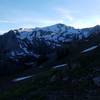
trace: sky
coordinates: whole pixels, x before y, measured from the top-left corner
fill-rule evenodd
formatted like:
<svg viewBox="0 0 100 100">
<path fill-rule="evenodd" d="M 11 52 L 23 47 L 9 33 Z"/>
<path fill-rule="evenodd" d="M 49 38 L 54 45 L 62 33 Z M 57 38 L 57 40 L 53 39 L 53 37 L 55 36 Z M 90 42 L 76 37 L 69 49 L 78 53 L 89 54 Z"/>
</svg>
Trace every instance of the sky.
<svg viewBox="0 0 100 100">
<path fill-rule="evenodd" d="M 29 28 L 40 27 L 49 26 L 54 24 L 61 23 L 65 24 L 68 26 L 72 26 L 76 28 L 82 28 L 96 26 L 94 25 L 100 24 L 100 0 L 0 0 L 0 33 L 3 33 L 7 31 L 12 29 L 25 28 Z"/>
</svg>

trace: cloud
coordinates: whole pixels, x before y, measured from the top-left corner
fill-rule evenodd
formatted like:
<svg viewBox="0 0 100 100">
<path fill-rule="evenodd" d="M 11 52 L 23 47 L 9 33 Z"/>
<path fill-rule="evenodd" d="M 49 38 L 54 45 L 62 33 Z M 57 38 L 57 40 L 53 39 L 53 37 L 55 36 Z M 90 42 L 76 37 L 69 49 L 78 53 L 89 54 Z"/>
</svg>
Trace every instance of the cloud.
<svg viewBox="0 0 100 100">
<path fill-rule="evenodd" d="M 25 28 L 29 28 L 42 27 L 52 25 L 58 23 L 63 23 L 63 20 L 61 20 L 53 18 L 41 17 L 27 16 L 23 16 L 19 17 L 15 17 L 11 19 L 5 20 L 0 20 L 0 34 L 12 29 Z M 7 29 L 6 30 L 2 30 L 2 28 L 3 26 L 3 29 Z"/>
<path fill-rule="evenodd" d="M 51 19 L 40 19 L 36 20 L 29 20 L 31 21 L 27 22 L 27 25 L 24 21 L 23 23 L 25 23 L 21 26 L 29 28 L 38 27 L 42 27 L 55 24 L 59 23 L 63 23 L 63 20 Z"/>
<path fill-rule="evenodd" d="M 0 23 L 9 23 L 10 24 L 11 23 L 15 23 L 15 21 L 7 20 L 0 20 Z"/>
<path fill-rule="evenodd" d="M 82 28 L 91 27 L 92 25 L 88 23 L 84 23 L 84 21 L 77 21 L 75 22 L 74 22 L 71 24 L 70 25 L 76 28 Z"/>
<path fill-rule="evenodd" d="M 50 25 L 58 23 L 63 23 L 63 20 L 61 19 L 49 18 L 45 17 L 41 17 L 27 16 L 23 16 L 25 17 L 20 17 L 20 20 L 19 18 L 13 19 L 14 21 L 15 20 L 15 24 L 23 25 L 23 27 L 33 27 L 34 26 L 36 27 L 39 26 L 37 27 L 42 26 Z M 13 21 L 12 21 L 12 22 L 13 22 Z"/>
<path fill-rule="evenodd" d="M 63 23 L 63 20 L 51 19 L 43 19 L 39 21 L 40 24 L 49 25 L 59 23 Z"/>
<path fill-rule="evenodd" d="M 0 30 L 0 35 L 1 35 L 8 31 L 9 30 Z"/>
<path fill-rule="evenodd" d="M 70 25 L 75 27 L 76 28 L 81 28 L 92 27 L 96 25 L 100 25 L 100 18 L 96 16 L 91 16 L 93 17 L 89 17 L 84 19 L 77 19 L 77 20 L 72 22 L 71 24 L 70 22 Z"/>
<path fill-rule="evenodd" d="M 69 10 L 65 8 L 58 7 L 54 9 L 59 13 L 59 14 L 62 18 L 63 20 L 67 20 L 66 19 L 70 21 L 73 21 L 74 19 L 74 17 L 72 15 L 72 11 Z"/>
</svg>

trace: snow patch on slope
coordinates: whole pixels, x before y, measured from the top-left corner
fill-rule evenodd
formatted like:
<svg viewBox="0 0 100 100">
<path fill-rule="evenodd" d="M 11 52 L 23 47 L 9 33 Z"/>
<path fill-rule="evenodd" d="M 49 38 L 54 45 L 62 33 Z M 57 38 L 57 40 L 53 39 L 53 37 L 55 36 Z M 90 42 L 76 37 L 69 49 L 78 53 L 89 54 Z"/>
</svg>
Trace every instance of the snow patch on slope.
<svg viewBox="0 0 100 100">
<path fill-rule="evenodd" d="M 67 64 L 60 64 L 62 65 L 58 65 L 53 67 L 54 69 L 62 67 L 67 66 Z"/>
<path fill-rule="evenodd" d="M 13 80 L 11 81 L 16 82 L 17 82 L 27 79 L 31 78 L 33 76 L 26 76 L 24 77 L 20 77 Z"/>
<path fill-rule="evenodd" d="M 92 50 L 96 49 L 98 46 L 96 45 L 94 46 L 93 46 L 89 48 L 82 51 L 82 53 L 85 53 Z"/>
</svg>

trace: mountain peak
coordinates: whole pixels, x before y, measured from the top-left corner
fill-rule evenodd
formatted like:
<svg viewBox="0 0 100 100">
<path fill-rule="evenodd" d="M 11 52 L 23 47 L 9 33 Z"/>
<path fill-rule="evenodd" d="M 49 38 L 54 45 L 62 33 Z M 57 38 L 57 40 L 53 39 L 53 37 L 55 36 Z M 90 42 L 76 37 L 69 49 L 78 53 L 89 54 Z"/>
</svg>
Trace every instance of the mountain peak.
<svg viewBox="0 0 100 100">
<path fill-rule="evenodd" d="M 100 32 L 100 25 L 98 25 L 94 26 L 92 29 L 91 27 L 92 31 L 93 32 L 98 32 L 96 31 Z"/>
<path fill-rule="evenodd" d="M 100 25 L 95 25 L 97 26 L 93 26 L 96 27 L 100 27 Z"/>
<path fill-rule="evenodd" d="M 66 26 L 66 25 L 61 23 L 58 23 L 54 25 L 61 26 Z"/>
<path fill-rule="evenodd" d="M 97 25 L 92 28 L 96 29 L 100 29 L 100 25 Z"/>
</svg>

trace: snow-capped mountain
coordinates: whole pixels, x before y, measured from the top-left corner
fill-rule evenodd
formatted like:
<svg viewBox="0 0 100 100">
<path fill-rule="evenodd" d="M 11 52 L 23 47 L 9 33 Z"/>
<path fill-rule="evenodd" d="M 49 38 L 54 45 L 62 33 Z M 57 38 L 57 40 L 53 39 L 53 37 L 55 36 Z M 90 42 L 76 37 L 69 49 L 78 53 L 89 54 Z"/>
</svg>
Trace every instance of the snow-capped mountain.
<svg viewBox="0 0 100 100">
<path fill-rule="evenodd" d="M 30 55 L 36 58 L 38 58 L 42 53 L 42 55 L 47 54 L 53 53 L 55 49 L 60 48 L 65 44 L 73 43 L 75 46 L 76 44 L 74 43 L 78 43 L 77 44 L 77 46 L 80 41 L 82 42 L 81 44 L 87 43 L 88 45 L 89 43 L 91 47 L 93 42 L 93 45 L 95 41 L 97 44 L 100 38 L 100 26 L 98 25 L 94 27 L 81 29 L 76 29 L 73 27 L 67 26 L 63 24 L 56 24 L 54 25 L 41 28 L 32 28 L 28 29 L 26 28 L 24 29 L 22 28 L 14 30 L 10 30 L 10 31 L 0 36 L 0 54 L 8 56 L 12 58 L 16 58 L 14 57 L 18 56 L 16 57 Z M 77 42 L 75 42 L 76 40 Z M 86 48 L 88 48 L 87 46 Z"/>
<path fill-rule="evenodd" d="M 15 34 L 18 33 L 19 33 L 17 36 L 18 38 L 23 39 L 27 38 L 28 40 L 32 41 L 33 38 L 36 37 L 34 38 L 39 38 L 52 41 L 57 42 L 65 42 L 72 41 L 74 39 L 82 39 L 82 37 L 88 37 L 89 30 L 85 29 L 80 30 L 82 29 L 76 29 L 73 27 L 67 26 L 63 24 L 57 24 L 55 25 L 54 25 L 46 27 L 41 28 L 29 29 L 24 29 L 14 30 Z"/>
</svg>

